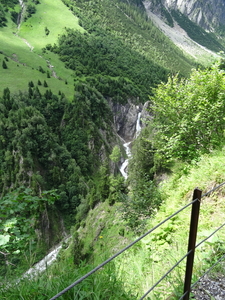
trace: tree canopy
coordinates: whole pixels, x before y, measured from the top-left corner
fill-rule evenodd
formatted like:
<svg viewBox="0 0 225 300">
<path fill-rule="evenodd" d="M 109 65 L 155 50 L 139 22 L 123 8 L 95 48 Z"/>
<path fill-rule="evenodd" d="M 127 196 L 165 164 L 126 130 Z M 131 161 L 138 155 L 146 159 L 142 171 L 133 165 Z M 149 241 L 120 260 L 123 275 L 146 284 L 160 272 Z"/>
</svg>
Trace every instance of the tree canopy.
<svg viewBox="0 0 225 300">
<path fill-rule="evenodd" d="M 200 154 L 209 152 L 224 143 L 224 138 L 225 120 L 224 116 L 225 108 L 225 72 L 220 67 L 218 63 L 209 68 L 204 70 L 193 70 L 189 79 L 179 79 L 178 76 L 170 77 L 167 83 L 161 83 L 154 91 L 155 93 L 153 99 L 152 111 L 154 118 L 150 125 L 151 129 L 151 137 L 155 154 L 155 162 L 165 163 L 175 159 L 190 160 L 197 158 Z"/>
</svg>

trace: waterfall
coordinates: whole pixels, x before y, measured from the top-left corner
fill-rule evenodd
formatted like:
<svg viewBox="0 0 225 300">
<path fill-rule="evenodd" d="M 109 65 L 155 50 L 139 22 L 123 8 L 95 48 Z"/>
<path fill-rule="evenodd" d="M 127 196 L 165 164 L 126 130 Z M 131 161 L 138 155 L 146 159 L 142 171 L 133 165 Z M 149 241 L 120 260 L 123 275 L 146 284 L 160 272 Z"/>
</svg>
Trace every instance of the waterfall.
<svg viewBox="0 0 225 300">
<path fill-rule="evenodd" d="M 135 138 L 137 138 L 140 133 L 141 129 L 141 124 L 140 120 L 141 116 L 141 112 L 139 112 L 138 115 L 136 125 L 136 131 Z"/>
<path fill-rule="evenodd" d="M 129 146 L 131 142 L 127 142 L 129 143 L 124 143 L 123 145 L 125 149 L 126 154 L 128 158 L 125 160 L 121 166 L 120 171 L 124 178 L 127 179 L 128 175 L 127 174 L 126 169 L 128 165 L 129 157 L 131 157 L 131 155 L 130 146 Z"/>
<path fill-rule="evenodd" d="M 131 141 L 123 144 L 127 157 L 127 158 L 122 164 L 120 168 L 120 171 L 122 175 L 126 180 L 128 176 L 127 172 L 127 169 L 129 161 L 130 156 L 131 158 L 131 154 L 130 147 Z M 140 133 L 141 129 L 140 119 L 141 117 L 141 112 L 139 112 L 137 118 L 136 125 L 136 129 L 135 138 L 137 138 Z"/>
</svg>

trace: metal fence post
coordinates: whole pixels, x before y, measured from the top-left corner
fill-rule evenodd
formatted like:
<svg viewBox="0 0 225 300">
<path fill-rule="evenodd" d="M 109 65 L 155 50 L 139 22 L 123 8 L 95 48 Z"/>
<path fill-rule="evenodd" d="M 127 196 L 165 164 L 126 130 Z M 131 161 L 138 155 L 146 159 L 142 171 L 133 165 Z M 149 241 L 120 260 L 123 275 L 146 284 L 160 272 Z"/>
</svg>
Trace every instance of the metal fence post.
<svg viewBox="0 0 225 300">
<path fill-rule="evenodd" d="M 202 191 L 197 188 L 194 191 L 193 196 L 193 200 L 198 199 L 199 201 L 194 202 L 192 205 L 191 217 L 190 226 L 189 237 L 188 252 L 191 251 L 191 253 L 187 256 L 186 269 L 185 276 L 184 289 L 184 293 L 185 295 L 183 299 L 185 300 L 189 300 L 190 293 L 191 289 L 191 283 L 193 267 L 195 250 L 197 233 L 199 215 L 200 207 L 200 203 L 201 199 Z"/>
</svg>

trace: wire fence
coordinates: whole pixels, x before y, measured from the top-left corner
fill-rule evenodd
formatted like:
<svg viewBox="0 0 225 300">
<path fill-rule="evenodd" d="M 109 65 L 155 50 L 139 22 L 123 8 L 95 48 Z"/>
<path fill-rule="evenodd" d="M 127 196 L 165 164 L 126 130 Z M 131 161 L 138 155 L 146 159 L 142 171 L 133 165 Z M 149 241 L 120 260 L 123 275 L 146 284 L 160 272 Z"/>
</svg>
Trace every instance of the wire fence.
<svg viewBox="0 0 225 300">
<path fill-rule="evenodd" d="M 148 235 L 165 223 L 184 210 L 190 206 L 192 206 L 191 220 L 190 225 L 188 250 L 186 254 L 180 259 L 148 290 L 139 300 L 143 299 L 161 283 L 186 257 L 187 259 L 186 266 L 186 270 L 184 284 L 184 290 L 183 295 L 178 300 L 188 300 L 192 288 L 207 274 L 218 264 L 225 258 L 225 254 L 208 270 L 200 277 L 198 281 L 191 285 L 192 273 L 193 268 L 194 258 L 195 249 L 197 248 L 205 242 L 217 232 L 225 226 L 225 223 L 224 223 L 208 236 L 196 245 L 196 239 L 198 226 L 198 222 L 200 207 L 201 199 L 208 196 L 212 193 L 220 188 L 225 185 L 225 181 L 223 183 L 214 188 L 202 195 L 201 196 L 202 192 L 198 189 L 194 189 L 193 199 L 192 201 L 178 210 L 141 236 L 121 250 L 112 256 L 96 267 L 79 279 L 70 285 L 49 300 L 54 300 L 60 297 L 68 291 L 96 272 L 98 270 L 113 260 Z"/>
</svg>

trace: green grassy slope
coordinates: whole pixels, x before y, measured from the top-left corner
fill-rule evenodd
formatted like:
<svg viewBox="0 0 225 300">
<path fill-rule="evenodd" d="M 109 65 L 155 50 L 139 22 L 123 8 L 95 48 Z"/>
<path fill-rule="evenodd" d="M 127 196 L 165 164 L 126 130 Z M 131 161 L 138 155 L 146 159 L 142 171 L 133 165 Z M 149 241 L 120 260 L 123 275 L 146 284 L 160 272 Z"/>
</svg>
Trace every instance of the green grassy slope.
<svg viewBox="0 0 225 300">
<path fill-rule="evenodd" d="M 185 56 L 183 52 L 178 48 L 149 20 L 146 14 L 143 10 L 143 8 L 138 8 L 129 1 L 129 4 L 125 1 L 112 1 L 108 0 L 100 1 L 77 1 L 75 6 L 73 1 L 69 0 L 62 0 L 69 5 L 73 5 L 74 11 L 80 18 L 82 23 L 84 19 L 89 20 L 88 28 L 94 31 L 99 26 L 122 40 L 124 44 L 160 65 L 172 71 L 170 72 L 180 72 L 187 77 L 190 71 L 194 66 L 194 62 Z"/>
<path fill-rule="evenodd" d="M 134 294 L 138 292 L 138 298 L 142 296 L 156 281 L 186 253 L 188 244 L 188 237 L 191 207 L 185 210 L 153 232 L 132 248 L 115 260 L 116 272 L 118 278 L 122 278 L 127 292 L 131 290 Z M 180 170 L 176 167 L 170 176 L 160 184 L 160 192 L 164 200 L 156 215 L 148 221 L 145 231 L 149 230 L 171 215 L 179 209 L 191 201 L 194 189 L 198 186 L 204 193 L 210 190 L 225 180 L 224 150 L 214 152 L 210 155 L 206 155 L 202 156 L 199 162 L 191 166 L 188 172 L 184 172 L 184 165 Z M 94 250 L 95 264 L 102 262 L 110 253 L 112 254 L 129 244 L 130 241 L 136 239 L 131 237 L 131 231 L 126 226 L 123 220 L 120 206 L 109 208 L 105 203 L 90 211 L 87 218 L 83 224 L 84 228 L 80 228 L 80 236 L 84 238 L 86 250 L 88 245 L 92 245 Z M 198 243 L 210 234 L 224 222 L 225 212 L 224 196 L 225 191 L 224 186 L 207 197 L 203 198 L 201 206 L 197 242 Z M 223 229 L 205 243 L 204 243 L 196 250 L 195 267 L 194 266 L 193 280 L 197 280 L 210 265 L 213 262 L 220 258 L 224 250 L 223 241 L 225 237 L 225 230 Z M 179 299 L 178 295 L 182 293 L 184 274 L 185 261 L 177 268 L 150 295 L 151 299 L 158 300 L 164 299 L 172 294 L 178 296 L 170 299 Z M 93 219 L 95 226 L 93 231 Z M 119 235 L 123 232 L 123 236 Z"/>
<path fill-rule="evenodd" d="M 63 299 L 73 299 L 80 296 L 90 299 L 138 299 L 186 253 L 191 209 L 189 207 L 131 248 L 115 259 L 114 262 L 102 268 L 75 288 L 66 293 Z M 59 256 L 58 262 L 37 280 L 29 281 L 29 285 L 25 280 L 8 291 L 0 288 L 0 296 L 5 297 L 10 300 L 19 293 L 23 299 L 28 300 L 27 295 L 32 294 L 34 300 L 40 298 L 40 290 L 49 298 L 65 288 L 73 282 L 123 248 L 137 238 L 125 224 L 121 210 L 122 204 L 118 203 L 110 207 L 106 201 L 90 210 L 86 219 L 78 231 L 81 240 L 76 238 L 76 230 L 72 230 L 73 242 L 65 244 Z M 191 166 L 187 174 L 174 168 L 172 175 L 162 182 L 159 189 L 164 197 L 164 201 L 154 218 L 149 219 L 146 227 L 146 231 L 150 229 L 191 201 L 194 188 L 198 186 L 205 193 L 225 180 L 224 159 L 224 149 L 203 156 L 197 164 Z M 197 243 L 206 237 L 222 224 L 225 217 L 225 210 L 224 199 L 225 191 L 224 187 L 202 200 Z M 204 271 L 224 253 L 224 243 L 225 233 L 224 228 L 200 247 L 196 251 L 193 281 L 196 281 Z M 168 276 L 164 279 L 154 291 L 149 294 L 151 300 L 162 300 L 168 297 L 173 300 L 179 299 L 183 291 L 183 285 L 185 261 Z M 89 258 L 89 262 L 86 266 L 82 263 L 79 267 L 73 264 L 83 255 L 82 248 L 86 253 L 85 259 Z M 105 291 L 110 291 L 110 298 L 104 298 Z M 114 283 L 121 284 L 122 289 L 113 287 Z"/>
<path fill-rule="evenodd" d="M 23 23 L 19 32 L 19 35 L 23 38 L 27 39 L 34 48 L 34 50 L 39 51 L 48 44 L 52 44 L 56 43 L 59 35 L 65 32 L 65 28 L 71 28 L 84 31 L 78 24 L 78 18 L 72 14 L 68 7 L 63 4 L 61 0 L 55 0 L 53 1 L 49 0 L 45 0 L 36 6 L 37 12 L 30 18 L 24 23 Z M 48 35 L 45 34 L 45 28 L 47 27 L 49 31 Z"/>
<path fill-rule="evenodd" d="M 50 53 L 43 53 L 41 49 L 50 43 L 57 43 L 58 36 L 64 32 L 66 27 L 83 30 L 78 24 L 78 20 L 60 0 L 53 1 L 44 0 L 36 6 L 37 10 L 35 14 L 22 24 L 19 30 L 13 22 L 8 18 L 7 27 L 0 28 L 0 38 L 1 42 L 0 49 L 1 53 L 0 58 L 0 62 L 1 66 L 5 55 L 10 61 L 7 63 L 8 69 L 0 68 L 1 85 L 0 86 L 0 95 L 5 88 L 9 87 L 12 93 L 27 90 L 27 83 L 32 80 L 35 84 L 39 79 L 42 83 L 45 79 L 52 92 L 57 94 L 59 90 L 65 94 L 69 98 L 73 98 L 73 84 L 72 71 L 65 68 L 63 63 L 59 59 L 57 55 Z M 47 78 L 46 73 L 42 73 L 37 70 L 42 67 L 45 72 L 49 71 L 51 76 L 53 69 L 58 80 L 53 76 Z M 49 29 L 50 33 L 46 36 L 45 32 L 45 26 Z M 55 68 L 49 69 L 49 64 Z M 67 81 L 67 86 L 64 82 Z M 42 87 L 40 91 L 44 90 Z M 30 48 L 32 46 L 32 52 Z"/>
<path fill-rule="evenodd" d="M 45 71 L 49 70 L 48 63 L 54 67 L 50 73 L 54 70 L 56 77 L 63 80 L 57 80 L 54 78 L 48 79 L 48 83 L 53 93 L 58 93 L 59 89 L 69 98 L 73 98 L 73 72 L 65 68 L 63 63 L 58 58 L 58 56 L 48 52 L 43 54 L 42 49 L 47 45 L 57 43 L 59 36 L 64 33 L 66 28 L 77 29 L 82 32 L 85 30 L 78 24 L 78 16 L 87 20 L 80 22 L 86 26 L 88 22 L 95 24 L 104 30 L 108 30 L 115 36 L 123 41 L 128 46 L 150 59 L 167 68 L 177 72 L 181 69 L 183 73 L 187 75 L 193 66 L 190 60 L 184 57 L 180 50 L 176 49 L 168 39 L 163 36 L 152 24 L 148 23 L 142 19 L 142 14 L 135 11 L 134 7 L 125 5 L 120 7 L 116 4 L 105 1 L 97 3 L 88 2 L 87 4 L 83 3 L 66 2 L 68 7 L 60 0 L 53 1 L 47 0 L 43 0 L 41 3 L 36 5 L 36 13 L 22 23 L 19 29 L 11 20 L 8 12 L 8 18 L 7 27 L 0 28 L 0 37 L 1 41 L 0 50 L 2 54 L 1 60 L 6 56 L 13 61 L 9 64 L 7 72 L 0 67 L 0 75 L 2 79 L 0 87 L 0 94 L 4 88 L 9 87 L 12 92 L 22 91 L 27 89 L 27 82 L 31 80 L 35 82 L 39 79 L 41 82 L 46 79 L 46 74 L 39 73 L 36 71 L 41 66 Z M 73 7 L 74 13 L 68 8 L 70 3 Z M 19 11 L 19 5 L 14 10 Z M 64 85 L 66 80 L 69 85 Z M 96 5 L 99 7 L 96 12 Z M 130 8 L 129 12 L 125 11 Z M 48 34 L 45 33 L 47 28 Z"/>
</svg>

